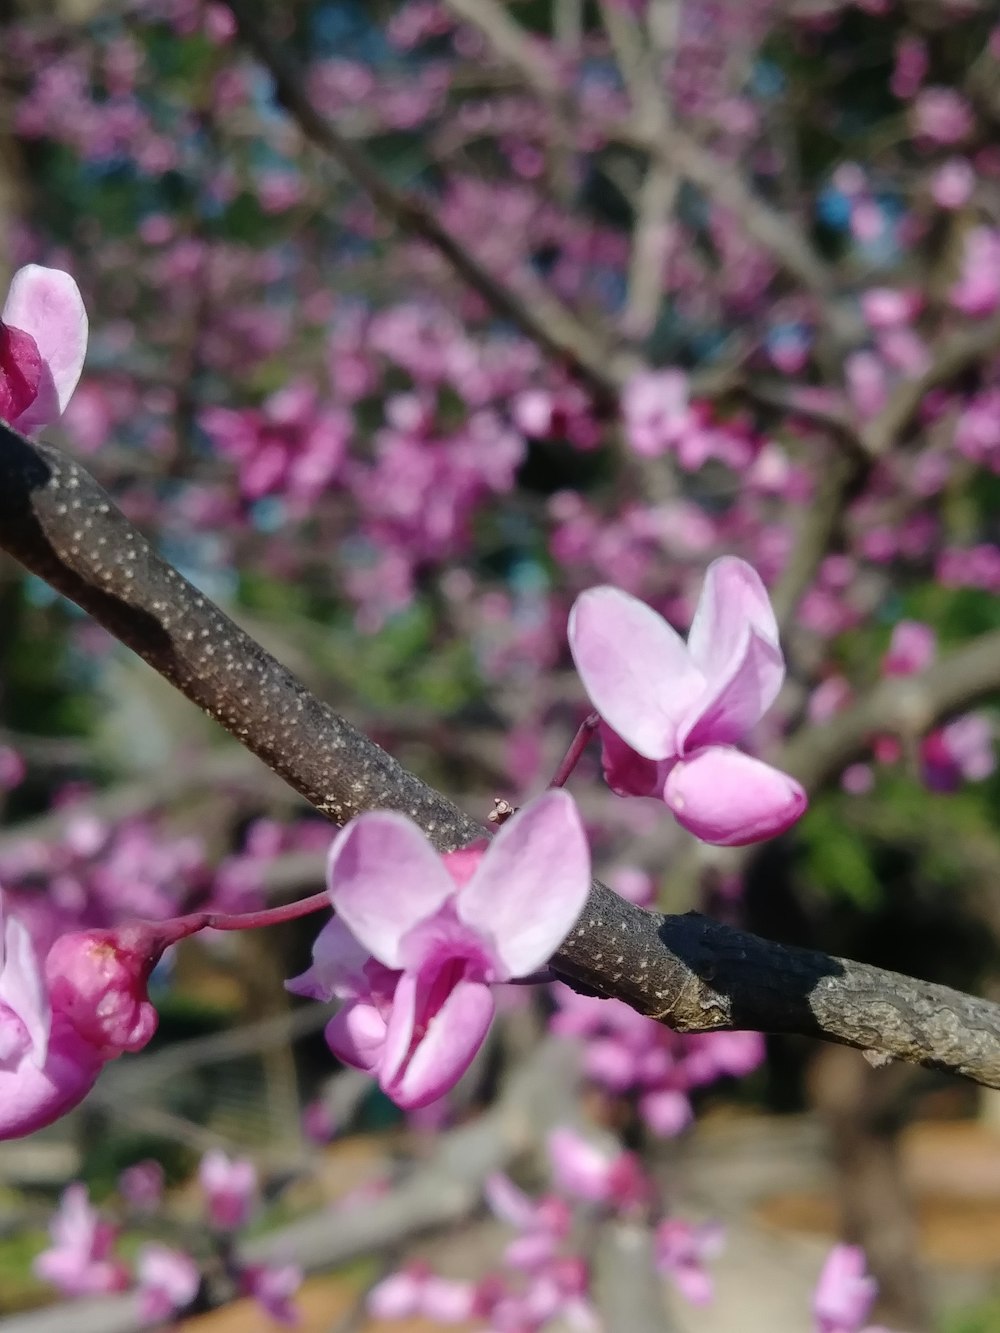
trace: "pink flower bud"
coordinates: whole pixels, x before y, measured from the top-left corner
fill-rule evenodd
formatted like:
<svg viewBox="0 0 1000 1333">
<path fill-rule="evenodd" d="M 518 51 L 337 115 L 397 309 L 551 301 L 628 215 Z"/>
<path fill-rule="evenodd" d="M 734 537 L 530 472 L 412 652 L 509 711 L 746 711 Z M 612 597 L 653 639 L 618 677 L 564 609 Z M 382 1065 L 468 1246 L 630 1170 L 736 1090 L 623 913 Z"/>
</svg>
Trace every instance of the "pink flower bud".
<svg viewBox="0 0 1000 1333">
<path fill-rule="evenodd" d="M 149 975 L 168 942 L 161 927 L 144 923 L 131 923 L 113 930 L 73 932 L 59 937 L 51 947 L 44 966 L 53 1010 L 63 1014 L 77 1034 L 100 1052 L 105 1060 L 124 1052 L 140 1050 L 150 1039 L 157 1028 L 158 1017 L 146 994 Z"/>
</svg>

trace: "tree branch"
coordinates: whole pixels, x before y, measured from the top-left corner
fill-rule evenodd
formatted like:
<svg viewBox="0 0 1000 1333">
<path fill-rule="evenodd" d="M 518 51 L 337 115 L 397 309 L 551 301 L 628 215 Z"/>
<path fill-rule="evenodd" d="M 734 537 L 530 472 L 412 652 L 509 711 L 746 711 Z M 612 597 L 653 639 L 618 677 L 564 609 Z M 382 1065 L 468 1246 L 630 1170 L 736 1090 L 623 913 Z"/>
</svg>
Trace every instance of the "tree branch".
<svg viewBox="0 0 1000 1333">
<path fill-rule="evenodd" d="M 32 442 L 0 425 L 0 546 L 90 614 L 214 718 L 325 815 L 340 824 L 365 809 L 397 809 L 414 819 L 442 851 L 482 838 L 487 830 L 401 766 L 316 697 L 157 554 L 86 471 L 52 446 Z M 812 951 L 791 949 L 690 914 L 665 918 L 642 911 L 596 881 L 578 924 L 552 962 L 558 974 L 686 1033 L 738 1028 L 812 1035 L 959 1073 L 1000 1088 L 1000 1006 L 942 987 Z M 797 751 L 799 772 L 822 773 L 853 752 L 866 733 L 884 727 L 895 694 L 920 701 L 920 718 L 966 705 L 998 684 L 1000 633 L 985 637 L 910 682 L 889 682 L 864 705 L 836 720 L 845 734 L 834 740 L 830 726 L 819 733 L 818 755 Z"/>
<path fill-rule="evenodd" d="M 415 194 L 397 189 L 375 168 L 364 153 L 340 133 L 335 124 L 317 110 L 305 90 L 305 76 L 294 60 L 268 38 L 248 0 L 226 0 L 244 40 L 273 77 L 278 99 L 297 124 L 303 135 L 334 161 L 368 194 L 377 209 L 402 229 L 431 245 L 469 286 L 481 296 L 495 313 L 511 321 L 518 329 L 556 360 L 565 364 L 604 401 L 616 399 L 622 377 L 613 371 L 614 350 L 592 329 L 580 321 L 534 276 L 524 272 L 519 280 L 522 290 L 517 292 L 490 273 Z"/>
</svg>

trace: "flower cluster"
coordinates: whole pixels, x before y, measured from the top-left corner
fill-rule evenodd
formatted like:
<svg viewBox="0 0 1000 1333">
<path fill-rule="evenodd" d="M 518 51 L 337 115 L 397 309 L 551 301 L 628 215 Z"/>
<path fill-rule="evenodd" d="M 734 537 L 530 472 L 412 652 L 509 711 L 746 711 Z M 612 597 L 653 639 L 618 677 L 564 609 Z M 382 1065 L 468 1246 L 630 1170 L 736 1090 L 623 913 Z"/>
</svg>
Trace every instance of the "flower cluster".
<svg viewBox="0 0 1000 1333">
<path fill-rule="evenodd" d="M 171 1322 L 194 1306 L 202 1290 L 204 1276 L 197 1260 L 188 1252 L 151 1240 L 140 1247 L 133 1266 L 114 1253 L 120 1228 L 99 1214 L 91 1203 L 86 1186 L 78 1182 L 68 1187 L 50 1224 L 51 1245 L 36 1258 L 34 1272 L 67 1299 L 125 1290 L 134 1285 L 138 1296 L 137 1311 L 144 1324 Z M 231 1159 L 216 1150 L 202 1158 L 199 1176 L 207 1221 L 216 1235 L 228 1278 L 238 1293 L 254 1297 L 272 1320 L 291 1325 L 299 1320 L 292 1300 L 301 1281 L 301 1271 L 293 1266 L 245 1265 L 236 1260 L 231 1240 L 252 1218 L 257 1191 L 257 1171 L 248 1159 Z M 119 1195 L 137 1214 L 147 1215 L 162 1203 L 163 1173 L 157 1162 L 145 1161 L 127 1169 L 119 1179 Z"/>
</svg>

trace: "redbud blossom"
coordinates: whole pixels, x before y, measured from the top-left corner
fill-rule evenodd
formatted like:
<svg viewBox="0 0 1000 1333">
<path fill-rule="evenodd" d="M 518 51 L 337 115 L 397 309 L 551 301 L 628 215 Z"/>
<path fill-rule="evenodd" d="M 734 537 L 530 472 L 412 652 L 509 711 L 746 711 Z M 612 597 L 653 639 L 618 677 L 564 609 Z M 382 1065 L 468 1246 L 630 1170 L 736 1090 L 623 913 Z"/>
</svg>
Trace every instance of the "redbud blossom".
<svg viewBox="0 0 1000 1333">
<path fill-rule="evenodd" d="M 36 1257 L 33 1268 L 37 1276 L 50 1283 L 65 1297 L 76 1297 L 123 1290 L 129 1285 L 128 1270 L 123 1262 L 110 1256 L 117 1237 L 117 1229 L 101 1218 L 90 1203 L 86 1185 L 76 1182 L 64 1191 L 59 1208 L 50 1222 L 52 1245 Z"/>
<path fill-rule="evenodd" d="M 701 1305 L 709 1303 L 713 1296 L 713 1282 L 705 1268 L 705 1261 L 720 1254 L 724 1239 L 722 1227 L 714 1223 L 694 1225 L 681 1219 L 671 1218 L 662 1222 L 656 1230 L 654 1244 L 656 1268 L 659 1272 L 669 1277 L 680 1293 L 692 1304 Z"/>
<path fill-rule="evenodd" d="M 213 1227 L 222 1231 L 237 1231 L 247 1223 L 255 1204 L 258 1183 L 256 1169 L 249 1159 L 231 1159 L 220 1150 L 211 1150 L 203 1156 L 199 1169 L 199 1181 L 205 1196 L 209 1218 Z"/>
<path fill-rule="evenodd" d="M 74 932 L 57 938 L 41 967 L 22 924 L 9 917 L 3 924 L 3 950 L 0 959 L 0 1140 L 18 1137 L 46 1126 L 79 1103 L 92 1087 L 104 1063 L 124 1052 L 139 1050 L 155 1032 L 157 1017 L 145 991 L 149 976 L 165 947 L 192 930 L 190 925 L 131 923 L 115 930 Z"/>
<path fill-rule="evenodd" d="M 87 348 L 88 320 L 79 289 L 71 276 L 61 271 L 31 264 L 20 269 L 14 276 L 0 318 L 0 418 L 28 432 L 57 420 L 63 413 L 79 379 Z"/>
<path fill-rule="evenodd" d="M 866 1274 L 866 1261 L 864 1252 L 860 1247 L 841 1244 L 832 1249 L 822 1269 L 814 1294 L 813 1304 L 817 1333 L 856 1333 L 864 1324 L 876 1296 L 878 1287 L 874 1278 Z"/>
<path fill-rule="evenodd" d="M 784 666 L 775 619 L 765 588 L 755 570 L 744 561 L 727 556 L 710 564 L 687 644 L 655 610 L 613 586 L 592 588 L 578 597 L 570 615 L 569 641 L 578 672 L 602 720 L 605 776 L 617 794 L 662 798 L 681 825 L 705 842 L 723 845 L 742 845 L 775 836 L 795 822 L 806 808 L 806 796 L 799 784 L 784 773 L 733 748 L 771 707 L 783 681 Z"/>
<path fill-rule="evenodd" d="M 376 1075 L 383 1090 L 403 1109 L 421 1108 L 444 1094 L 465 1072 L 482 1043 L 495 1011 L 491 985 L 531 974 L 551 957 L 573 926 L 585 903 L 590 881 L 589 849 L 575 804 L 564 791 L 548 791 L 512 817 L 485 849 L 465 849 L 440 857 L 414 823 L 394 812 L 369 812 L 356 818 L 333 840 L 328 865 L 328 890 L 337 915 L 316 938 L 310 971 L 286 984 L 292 992 L 326 1000 L 336 996 L 347 1002 L 326 1029 L 327 1042 L 338 1059 Z"/>
<path fill-rule="evenodd" d="M 177 1312 L 190 1306 L 198 1294 L 202 1282 L 198 1265 L 190 1255 L 158 1243 L 144 1245 L 139 1253 L 136 1266 L 138 1282 L 138 1312 L 144 1323 L 157 1324 L 170 1320 Z"/>
</svg>

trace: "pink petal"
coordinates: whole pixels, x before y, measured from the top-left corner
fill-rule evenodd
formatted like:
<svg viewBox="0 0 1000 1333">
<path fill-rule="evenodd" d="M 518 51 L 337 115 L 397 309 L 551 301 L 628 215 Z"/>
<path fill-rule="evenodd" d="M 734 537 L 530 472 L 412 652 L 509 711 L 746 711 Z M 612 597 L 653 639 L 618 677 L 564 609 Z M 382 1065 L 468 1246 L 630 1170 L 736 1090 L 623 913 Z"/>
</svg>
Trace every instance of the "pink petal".
<svg viewBox="0 0 1000 1333">
<path fill-rule="evenodd" d="M 605 780 L 612 791 L 618 796 L 659 797 L 673 758 L 657 761 L 643 758 L 615 733 L 603 720 L 598 727 L 602 746 L 602 764 Z"/>
<path fill-rule="evenodd" d="M 334 917 L 322 927 L 313 945 L 313 962 L 309 969 L 284 983 L 285 989 L 294 994 L 326 1002 L 335 996 L 344 999 L 366 994 L 371 988 L 363 971 L 371 956 L 340 918 Z"/>
<path fill-rule="evenodd" d="M 494 941 L 496 953 L 506 971 L 498 980 L 526 975 L 548 960 L 572 929 L 584 907 L 591 882 L 589 846 L 574 800 L 563 790 L 550 790 L 531 802 L 502 826 L 457 900 L 458 917 Z"/>
<path fill-rule="evenodd" d="M 725 555 L 708 565 L 702 590 L 688 636 L 688 650 L 693 661 L 709 681 L 727 672 L 727 665 L 735 654 L 746 627 L 754 628 L 765 638 L 778 642 L 778 628 L 766 589 L 755 569 L 744 560 Z"/>
<path fill-rule="evenodd" d="M 51 1020 L 50 1004 L 42 973 L 29 932 L 20 920 L 8 916 L 2 923 L 3 952 L 0 961 L 0 1005 L 5 1005 L 19 1018 L 31 1042 L 30 1058 L 38 1069 L 42 1069 L 46 1062 Z"/>
<path fill-rule="evenodd" d="M 736 557 L 723 557 L 710 564 L 687 642 L 692 659 L 704 674 L 709 688 L 689 711 L 679 731 L 680 743 L 688 749 L 701 744 L 725 744 L 741 739 L 769 708 L 784 681 L 784 663 L 778 640 L 778 629 L 765 587 L 753 567 Z"/>
<path fill-rule="evenodd" d="M 605 586 L 590 589 L 578 597 L 569 617 L 568 638 L 574 661 L 585 688 L 597 711 L 617 734 L 644 757 L 659 760 L 675 753 L 677 728 L 687 709 L 702 692 L 705 684 L 678 633 L 649 606 L 619 589 Z"/>
<path fill-rule="evenodd" d="M 0 419 L 12 424 L 17 422 L 36 399 L 39 385 L 42 377 L 42 359 L 33 338 L 25 331 L 0 323 Z"/>
<path fill-rule="evenodd" d="M 483 1042 L 494 1014 L 494 1001 L 490 987 L 478 982 L 460 981 L 451 991 L 441 1006 L 424 1024 L 424 1030 L 409 1056 L 393 1077 L 387 1077 L 385 1070 L 379 1080 L 382 1088 L 399 1107 L 408 1110 L 417 1109 L 434 1101 L 451 1089 L 468 1068 Z M 406 973 L 397 989 L 397 997 L 410 977 Z"/>
<path fill-rule="evenodd" d="M 729 664 L 729 674 L 714 679 L 705 695 L 693 706 L 677 734 L 682 754 L 702 745 L 724 745 L 742 739 L 760 719 L 774 701 L 784 679 L 784 660 L 778 643 L 761 636 L 755 628 L 745 630 L 743 638 Z"/>
<path fill-rule="evenodd" d="M 507 1175 L 500 1172 L 493 1172 L 487 1178 L 484 1184 L 484 1193 L 485 1201 L 495 1217 L 519 1229 L 525 1230 L 535 1225 L 537 1218 L 537 1208 L 532 1198 L 514 1184 Z"/>
<path fill-rule="evenodd" d="M 391 968 L 400 968 L 400 941 L 416 924 L 433 915 L 456 889 L 441 860 L 423 834 L 408 818 L 393 812 L 370 812 L 357 817 L 335 838 L 328 859 L 327 882 L 333 907 L 356 937 L 378 961 Z"/>
<path fill-rule="evenodd" d="M 88 321 L 82 298 L 76 283 L 70 274 L 30 263 L 14 275 L 2 314 L 3 322 L 28 333 L 34 338 L 43 362 L 37 397 L 18 419 L 18 428 L 28 430 L 55 421 L 64 411 L 80 377 L 85 358 L 88 335 Z"/>
<path fill-rule="evenodd" d="M 760 761 L 732 748 L 711 746 L 700 750 L 674 766 L 666 781 L 664 800 L 681 825 L 705 842 L 721 845 L 742 845 L 777 836 L 800 817 L 807 805 L 806 795 L 795 779 Z"/>
<path fill-rule="evenodd" d="M 362 1001 L 351 1001 L 344 1005 L 326 1026 L 324 1035 L 330 1050 L 342 1062 L 370 1073 L 376 1073 L 381 1065 L 386 1044 L 387 1024 L 378 1008 Z"/>
</svg>

